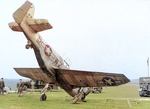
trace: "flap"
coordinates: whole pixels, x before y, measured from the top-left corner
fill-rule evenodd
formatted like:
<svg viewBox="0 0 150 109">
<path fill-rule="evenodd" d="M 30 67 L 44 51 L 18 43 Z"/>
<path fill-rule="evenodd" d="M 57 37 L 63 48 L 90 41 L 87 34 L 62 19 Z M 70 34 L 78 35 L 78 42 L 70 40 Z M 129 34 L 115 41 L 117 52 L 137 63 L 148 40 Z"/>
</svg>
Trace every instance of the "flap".
<svg viewBox="0 0 150 109">
<path fill-rule="evenodd" d="M 59 80 L 60 79 L 59 77 L 63 78 L 65 82 L 66 80 L 68 83 L 69 84 L 73 86 L 86 87 L 94 87 L 111 86 L 116 86 L 130 82 L 130 81 L 127 77 L 122 74 L 109 73 L 97 72 L 81 71 L 74 70 L 60 69 L 55 69 L 57 73 L 57 75 L 58 75 L 60 76 L 56 78 Z"/>
</svg>

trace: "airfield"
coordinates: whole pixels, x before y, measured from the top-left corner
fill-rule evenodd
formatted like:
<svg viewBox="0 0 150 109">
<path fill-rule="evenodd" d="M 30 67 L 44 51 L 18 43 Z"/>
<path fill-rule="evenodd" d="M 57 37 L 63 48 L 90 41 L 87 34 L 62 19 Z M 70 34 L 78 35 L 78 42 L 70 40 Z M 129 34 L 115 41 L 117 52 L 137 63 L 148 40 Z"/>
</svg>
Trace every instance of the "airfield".
<svg viewBox="0 0 150 109">
<path fill-rule="evenodd" d="M 24 92 L 24 93 L 23 97 L 17 97 L 19 96 L 15 93 L 13 94 L 9 94 L 3 95 L 5 96 L 0 95 L 0 109 L 30 109 L 28 108 L 39 109 L 64 109 L 131 109 L 129 108 L 136 109 L 149 109 L 150 107 L 150 98 L 148 97 L 140 97 L 138 92 L 138 88 L 139 88 L 138 84 L 130 84 L 129 82 L 129 84 L 113 87 L 104 87 L 102 91 L 102 93 L 98 93 L 94 94 L 95 93 L 91 93 L 86 97 L 86 101 L 88 102 L 83 102 L 79 100 L 76 104 L 71 104 L 70 102 L 72 99 L 65 91 L 61 89 L 57 90 L 53 90 L 52 92 L 47 92 L 47 100 L 45 101 L 41 101 L 39 100 L 40 94 L 40 89 L 34 91 L 36 92 L 32 93 L 30 91 L 30 89 L 26 90 L 29 92 Z"/>
</svg>

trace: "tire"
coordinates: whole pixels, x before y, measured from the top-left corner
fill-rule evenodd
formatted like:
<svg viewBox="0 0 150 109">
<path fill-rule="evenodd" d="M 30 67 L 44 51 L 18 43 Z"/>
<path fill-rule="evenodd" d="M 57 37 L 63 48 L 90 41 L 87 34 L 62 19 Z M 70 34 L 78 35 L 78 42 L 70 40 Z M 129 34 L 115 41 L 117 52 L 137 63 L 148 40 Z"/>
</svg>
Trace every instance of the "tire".
<svg viewBox="0 0 150 109">
<path fill-rule="evenodd" d="M 29 47 L 31 46 L 27 44 L 25 47 L 27 49 L 31 48 Z"/>
<path fill-rule="evenodd" d="M 45 101 L 47 98 L 46 94 L 42 94 L 40 97 L 40 101 Z"/>
</svg>

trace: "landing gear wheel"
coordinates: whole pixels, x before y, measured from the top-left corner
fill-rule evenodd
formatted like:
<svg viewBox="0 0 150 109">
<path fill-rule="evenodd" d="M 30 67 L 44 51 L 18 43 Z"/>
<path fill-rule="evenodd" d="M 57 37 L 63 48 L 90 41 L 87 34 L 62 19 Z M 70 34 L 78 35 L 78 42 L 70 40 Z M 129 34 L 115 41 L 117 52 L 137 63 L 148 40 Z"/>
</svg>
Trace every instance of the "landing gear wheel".
<svg viewBox="0 0 150 109">
<path fill-rule="evenodd" d="M 79 97 L 77 95 L 75 96 L 74 97 L 71 101 L 72 104 L 75 104 L 79 99 Z"/>
<path fill-rule="evenodd" d="M 30 47 L 30 45 L 28 44 L 24 47 L 27 49 L 31 48 Z"/>
<path fill-rule="evenodd" d="M 85 92 L 81 98 L 82 101 L 85 102 L 86 102 L 85 99 L 86 95 Z"/>
<path fill-rule="evenodd" d="M 47 89 L 49 91 L 52 89 L 50 85 Z"/>
<path fill-rule="evenodd" d="M 143 97 L 142 93 L 141 95 L 140 93 L 140 97 Z"/>
<path fill-rule="evenodd" d="M 45 101 L 47 97 L 46 94 L 42 94 L 40 97 L 40 101 Z"/>
<path fill-rule="evenodd" d="M 84 102 L 86 102 L 85 97 L 83 97 L 80 99 Z"/>
</svg>

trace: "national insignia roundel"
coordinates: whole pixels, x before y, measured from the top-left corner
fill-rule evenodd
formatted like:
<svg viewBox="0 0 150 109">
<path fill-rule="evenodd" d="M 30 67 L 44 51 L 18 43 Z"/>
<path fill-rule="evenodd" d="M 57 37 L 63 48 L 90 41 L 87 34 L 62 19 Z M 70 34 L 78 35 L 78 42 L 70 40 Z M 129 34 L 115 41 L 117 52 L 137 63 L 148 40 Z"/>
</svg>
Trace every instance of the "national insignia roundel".
<svg viewBox="0 0 150 109">
<path fill-rule="evenodd" d="M 108 85 L 109 86 L 115 86 L 116 85 L 115 80 L 109 77 L 104 77 L 102 80 L 104 84 Z"/>
<path fill-rule="evenodd" d="M 46 45 L 44 49 L 44 51 L 45 55 L 49 57 L 50 55 L 51 57 L 52 50 L 50 46 L 48 45 Z"/>
</svg>

